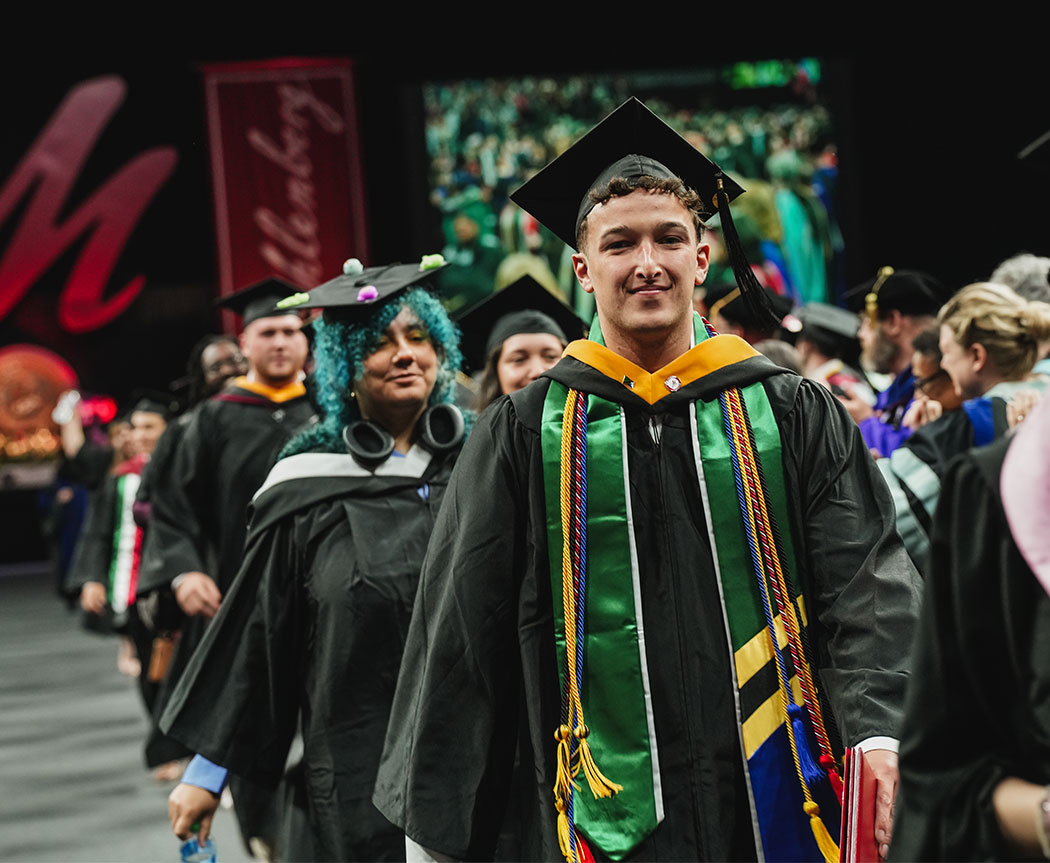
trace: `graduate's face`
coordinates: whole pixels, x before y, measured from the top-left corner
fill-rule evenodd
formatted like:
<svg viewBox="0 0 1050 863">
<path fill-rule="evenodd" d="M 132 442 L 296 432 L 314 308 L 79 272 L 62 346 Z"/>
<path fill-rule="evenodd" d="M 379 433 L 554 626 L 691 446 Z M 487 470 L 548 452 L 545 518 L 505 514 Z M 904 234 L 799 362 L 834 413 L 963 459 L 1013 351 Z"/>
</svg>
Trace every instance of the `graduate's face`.
<svg viewBox="0 0 1050 863">
<path fill-rule="evenodd" d="M 158 440 L 166 427 L 166 421 L 162 415 L 147 411 L 134 411 L 131 417 L 131 434 L 132 450 L 134 454 L 152 454 Z"/>
<path fill-rule="evenodd" d="M 302 329 L 302 322 L 297 316 L 286 314 L 257 319 L 246 326 L 240 338 L 242 352 L 249 365 L 251 374 L 260 382 L 273 387 L 285 386 L 297 380 L 304 366 L 308 351 L 308 344 Z"/>
<path fill-rule="evenodd" d="M 862 363 L 866 368 L 882 374 L 896 373 L 901 355 L 901 351 L 897 342 L 888 335 L 887 327 L 892 325 L 893 321 L 879 321 L 873 324 L 868 314 L 862 314 L 858 336 L 862 350 Z M 899 312 L 891 313 L 899 317 Z"/>
<path fill-rule="evenodd" d="M 555 335 L 548 333 L 518 333 L 507 338 L 502 345 L 496 368 L 501 393 L 508 394 L 522 389 L 558 362 L 564 349 L 561 340 Z"/>
<path fill-rule="evenodd" d="M 354 391 L 357 397 L 362 415 L 367 419 L 379 419 L 391 411 L 406 408 L 422 408 L 428 400 L 435 385 L 439 363 L 435 348 L 428 332 L 412 310 L 405 307 L 383 332 L 376 348 L 364 361 L 363 373 L 354 383 Z"/>
<path fill-rule="evenodd" d="M 685 328 L 691 319 L 693 288 L 704 281 L 708 265 L 708 246 L 698 243 L 691 213 L 677 198 L 667 193 L 639 189 L 625 196 L 613 197 L 591 210 L 587 217 L 586 238 L 580 253 L 572 257 L 576 274 L 584 291 L 593 292 L 604 335 L 628 341 L 669 334 L 677 327 Z"/>
<path fill-rule="evenodd" d="M 228 379 L 247 373 L 247 364 L 238 346 L 234 341 L 225 339 L 214 342 L 203 349 L 201 356 L 201 365 L 206 386 L 209 392 L 218 392 Z"/>
<path fill-rule="evenodd" d="M 983 348 L 979 345 L 974 345 L 968 348 L 957 341 L 948 325 L 941 325 L 939 344 L 942 355 L 941 366 L 948 374 L 952 381 L 956 394 L 964 400 L 981 396 L 984 390 L 983 379 L 980 374 L 983 367 Z"/>
</svg>

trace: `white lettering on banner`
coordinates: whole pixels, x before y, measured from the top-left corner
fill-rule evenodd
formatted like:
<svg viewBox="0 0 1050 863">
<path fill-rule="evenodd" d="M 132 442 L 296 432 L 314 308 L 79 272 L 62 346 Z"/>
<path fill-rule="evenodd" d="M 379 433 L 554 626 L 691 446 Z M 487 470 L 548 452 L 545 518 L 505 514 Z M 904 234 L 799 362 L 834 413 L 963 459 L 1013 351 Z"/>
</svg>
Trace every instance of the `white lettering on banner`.
<svg viewBox="0 0 1050 863">
<path fill-rule="evenodd" d="M 247 132 L 248 143 L 258 153 L 288 174 L 286 185 L 286 213 L 283 217 L 268 207 L 260 206 L 253 211 L 253 219 L 265 238 L 259 247 L 260 254 L 273 270 L 287 277 L 294 283 L 307 287 L 318 284 L 322 279 L 321 246 L 318 236 L 317 205 L 313 178 L 314 168 L 309 152 L 311 141 L 309 133 L 313 124 L 331 135 L 342 134 L 346 128 L 343 118 L 314 94 L 307 81 L 300 84 L 283 83 L 276 87 L 280 104 L 279 113 L 282 123 L 279 144 L 259 129 L 252 127 Z"/>
</svg>

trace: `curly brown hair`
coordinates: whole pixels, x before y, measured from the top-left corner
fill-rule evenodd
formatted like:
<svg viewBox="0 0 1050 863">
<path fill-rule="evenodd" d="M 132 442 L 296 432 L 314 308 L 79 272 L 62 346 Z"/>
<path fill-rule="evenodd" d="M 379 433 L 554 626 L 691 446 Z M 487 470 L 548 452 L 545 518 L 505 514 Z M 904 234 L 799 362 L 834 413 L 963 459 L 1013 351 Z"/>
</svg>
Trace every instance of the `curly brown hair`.
<svg viewBox="0 0 1050 863">
<path fill-rule="evenodd" d="M 626 196 L 639 189 L 670 194 L 677 198 L 691 214 L 698 242 L 702 239 L 704 227 L 703 219 L 709 215 L 697 193 L 685 185 L 681 179 L 676 177 L 657 178 L 650 175 L 643 175 L 633 178 L 615 177 L 608 182 L 591 190 L 589 196 L 594 205 L 603 204 L 613 197 Z M 582 249 L 587 233 L 587 217 L 581 221 L 577 231 L 576 242 L 577 249 Z"/>
</svg>

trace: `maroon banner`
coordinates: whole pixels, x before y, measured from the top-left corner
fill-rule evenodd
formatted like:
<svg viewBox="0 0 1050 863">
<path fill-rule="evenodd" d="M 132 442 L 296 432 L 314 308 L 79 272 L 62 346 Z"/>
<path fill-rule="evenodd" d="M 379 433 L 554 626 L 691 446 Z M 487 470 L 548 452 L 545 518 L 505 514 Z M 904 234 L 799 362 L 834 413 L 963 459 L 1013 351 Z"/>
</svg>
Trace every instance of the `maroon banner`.
<svg viewBox="0 0 1050 863">
<path fill-rule="evenodd" d="M 343 261 L 350 256 L 368 260 L 363 175 L 354 100 L 352 64 L 348 60 L 284 59 L 254 63 L 214 65 L 204 67 L 205 98 L 210 143 L 221 295 L 226 294 L 271 275 L 278 275 L 308 290 L 339 272 Z M 232 314 L 223 319 L 227 331 L 232 329 Z"/>
</svg>

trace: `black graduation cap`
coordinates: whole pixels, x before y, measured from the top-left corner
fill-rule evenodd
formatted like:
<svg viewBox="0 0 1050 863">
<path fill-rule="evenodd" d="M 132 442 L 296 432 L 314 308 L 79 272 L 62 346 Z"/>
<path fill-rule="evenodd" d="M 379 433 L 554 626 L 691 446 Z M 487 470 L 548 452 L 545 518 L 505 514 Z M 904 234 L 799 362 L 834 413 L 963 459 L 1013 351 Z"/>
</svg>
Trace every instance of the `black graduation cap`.
<svg viewBox="0 0 1050 863">
<path fill-rule="evenodd" d="M 943 304 L 949 299 L 953 292 L 937 279 L 928 273 L 914 270 L 896 270 L 886 265 L 872 278 L 849 290 L 844 296 L 848 308 L 856 312 L 864 311 L 877 323 L 880 313 L 895 309 L 904 314 L 915 315 L 935 315 Z"/>
<path fill-rule="evenodd" d="M 284 310 L 278 308 L 277 303 L 297 290 L 295 285 L 278 277 L 269 277 L 218 299 L 215 304 L 241 315 L 245 326 L 260 318 L 284 314 Z M 289 313 L 295 313 L 293 308 Z"/>
<path fill-rule="evenodd" d="M 131 407 L 127 414 L 128 418 L 133 412 L 143 412 L 160 414 L 166 419 L 177 414 L 181 409 L 180 400 L 173 394 L 150 389 L 141 388 L 133 391 L 130 401 Z"/>
<path fill-rule="evenodd" d="M 512 200 L 535 217 L 567 244 L 575 249 L 578 226 L 595 205 L 588 193 L 617 177 L 632 179 L 645 175 L 661 178 L 677 177 L 698 194 L 707 214 L 712 215 L 718 210 L 717 183 L 720 178 L 730 201 L 745 190 L 641 102 L 632 96 L 571 147 L 509 196 Z"/>
<path fill-rule="evenodd" d="M 755 316 L 744 300 L 741 289 L 735 284 L 724 282 L 705 287 L 704 301 L 708 311 L 708 317 L 712 318 L 719 313 L 727 320 L 751 329 L 766 330 L 774 323 L 784 327 L 784 321 L 792 312 L 794 303 L 790 297 L 778 294 L 769 287 L 758 286 L 777 321 L 770 321 L 763 317 Z"/>
<path fill-rule="evenodd" d="M 500 291 L 477 302 L 456 317 L 462 332 L 461 349 L 470 369 L 476 373 L 483 368 L 490 354 L 510 336 L 521 333 L 551 333 L 566 343 L 582 337 L 584 333 L 584 323 L 567 304 L 529 275 L 525 275 Z"/>
<path fill-rule="evenodd" d="M 803 326 L 803 334 L 812 330 L 818 330 L 836 338 L 856 339 L 859 329 L 859 321 L 856 314 L 841 308 L 825 303 L 813 301 L 807 304 L 796 313 Z"/>
<path fill-rule="evenodd" d="M 579 225 L 594 206 L 589 193 L 618 176 L 630 181 L 646 174 L 659 179 L 677 177 L 698 194 L 706 217 L 718 213 L 727 251 L 742 297 L 756 320 L 776 317 L 750 268 L 736 232 L 729 206 L 730 200 L 744 192 L 743 188 L 638 100 L 631 97 L 511 195 L 512 200 L 536 218 L 571 247 L 576 248 L 576 237 Z"/>
<path fill-rule="evenodd" d="M 316 308 L 339 313 L 341 318 L 362 319 L 368 316 L 375 308 L 444 268 L 447 264 L 440 254 L 423 256 L 420 262 L 415 264 L 396 264 L 365 268 L 356 257 L 344 262 L 342 274 L 312 289 L 309 293 L 299 292 L 287 296 L 278 303 L 279 308 L 288 312 Z"/>
</svg>

